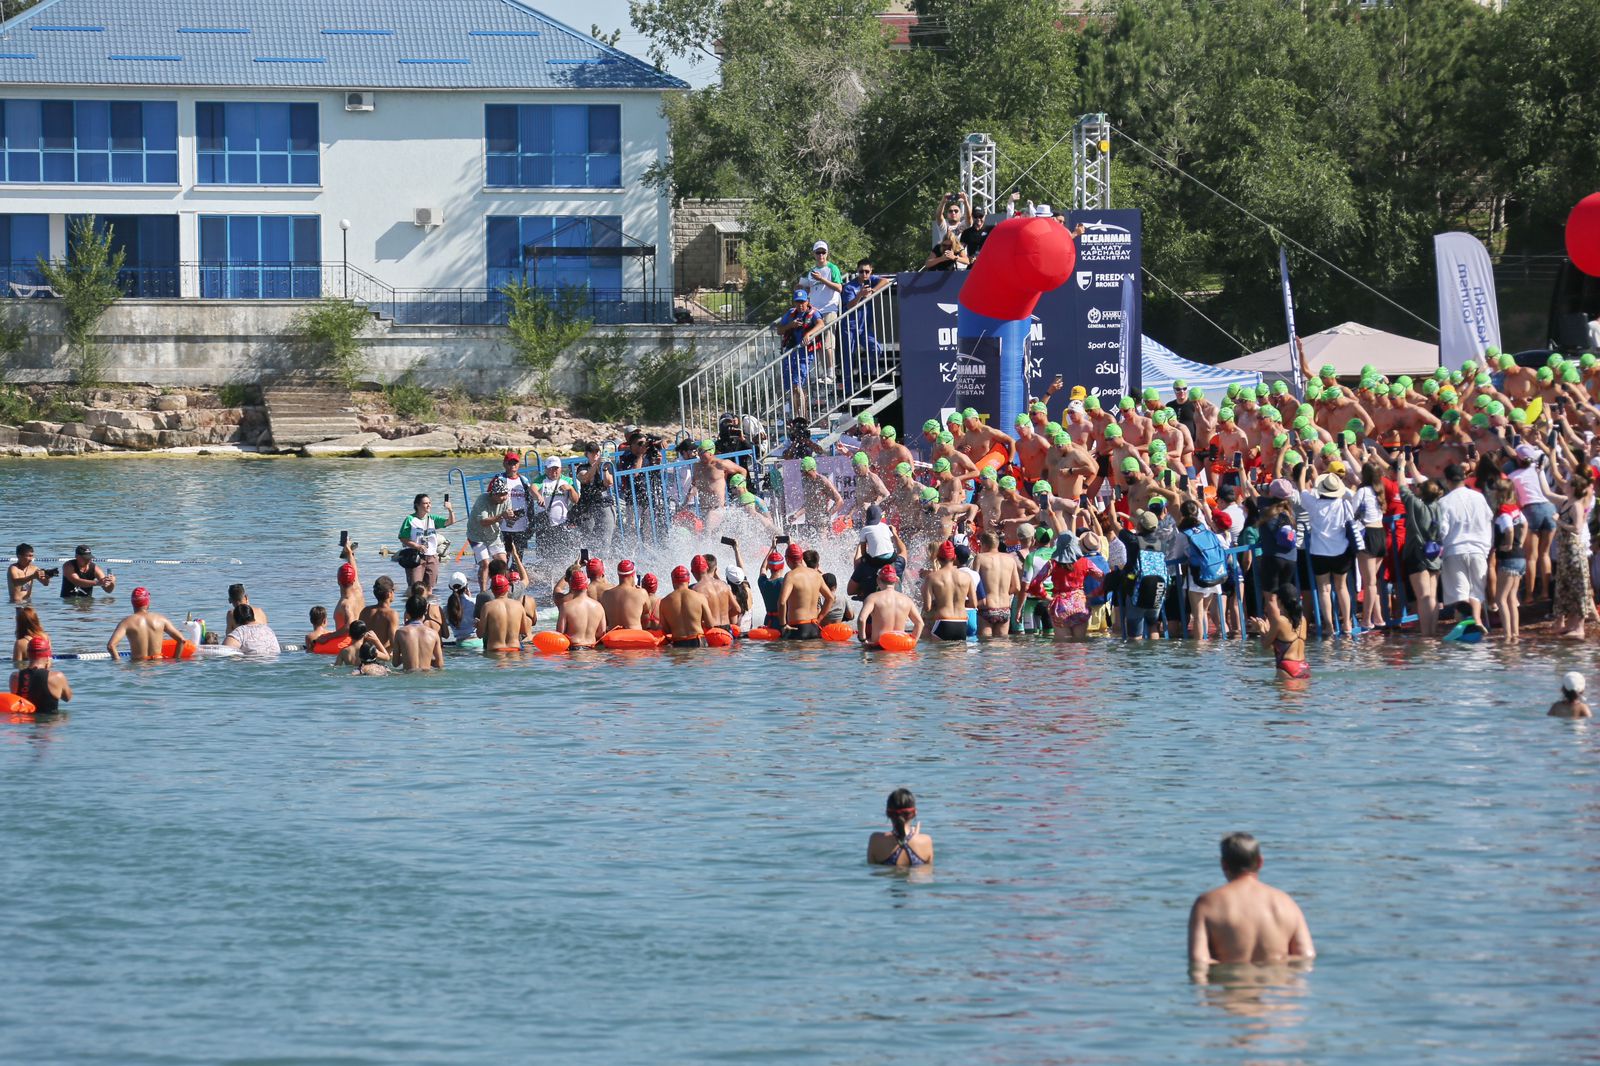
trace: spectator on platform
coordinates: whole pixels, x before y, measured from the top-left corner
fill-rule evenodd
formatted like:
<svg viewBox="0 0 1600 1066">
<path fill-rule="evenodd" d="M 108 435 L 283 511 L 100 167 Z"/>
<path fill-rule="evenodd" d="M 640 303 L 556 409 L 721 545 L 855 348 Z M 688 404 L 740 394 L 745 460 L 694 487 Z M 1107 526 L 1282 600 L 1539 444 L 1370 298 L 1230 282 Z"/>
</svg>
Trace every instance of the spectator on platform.
<svg viewBox="0 0 1600 1066">
<path fill-rule="evenodd" d="M 794 417 L 809 415 L 808 386 L 814 357 L 820 346 L 819 336 L 824 330 L 824 323 L 812 308 L 808 291 L 799 288 L 793 292 L 792 306 L 773 327 L 780 335 L 785 352 L 783 364 L 783 387 L 790 393 Z"/>
<path fill-rule="evenodd" d="M 843 340 L 844 361 L 841 370 L 841 377 L 850 391 L 864 383 L 863 379 L 880 356 L 882 351 L 873 329 L 874 317 L 868 308 L 860 307 L 864 302 L 893 282 L 893 277 L 873 273 L 871 259 L 863 259 L 858 262 L 856 270 L 844 283 L 842 297 L 844 310 L 840 330 Z"/>
<path fill-rule="evenodd" d="M 829 247 L 826 241 L 817 240 L 812 249 L 814 261 L 802 283 L 808 292 L 811 307 L 825 326 L 837 319 L 842 308 L 843 273 L 829 258 Z M 818 383 L 825 385 L 834 385 L 836 369 L 836 332 L 824 330 L 821 337 L 822 371 Z"/>
<path fill-rule="evenodd" d="M 953 231 L 948 233 L 940 245 L 934 248 L 922 267 L 922 271 L 943 271 L 966 270 L 970 262 L 965 246 L 962 243 L 958 232 Z"/>
<path fill-rule="evenodd" d="M 964 192 L 950 192 L 944 197 L 935 214 L 929 246 L 937 250 L 950 233 L 960 234 L 974 225 L 970 201 Z"/>
</svg>

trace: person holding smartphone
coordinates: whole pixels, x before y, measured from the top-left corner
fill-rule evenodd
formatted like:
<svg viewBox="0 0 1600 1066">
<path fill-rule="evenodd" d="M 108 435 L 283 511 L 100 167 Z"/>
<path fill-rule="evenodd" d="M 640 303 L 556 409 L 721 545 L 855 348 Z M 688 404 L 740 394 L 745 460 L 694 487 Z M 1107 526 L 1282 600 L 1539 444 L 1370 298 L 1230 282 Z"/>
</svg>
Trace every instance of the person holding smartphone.
<svg viewBox="0 0 1600 1066">
<path fill-rule="evenodd" d="M 41 569 L 34 564 L 35 550 L 31 544 L 21 543 L 16 546 L 16 562 L 9 567 L 7 572 L 9 599 L 13 605 L 25 605 L 31 602 L 32 586 L 36 583 L 48 587 L 49 581 L 61 572 L 57 569 Z"/>
</svg>

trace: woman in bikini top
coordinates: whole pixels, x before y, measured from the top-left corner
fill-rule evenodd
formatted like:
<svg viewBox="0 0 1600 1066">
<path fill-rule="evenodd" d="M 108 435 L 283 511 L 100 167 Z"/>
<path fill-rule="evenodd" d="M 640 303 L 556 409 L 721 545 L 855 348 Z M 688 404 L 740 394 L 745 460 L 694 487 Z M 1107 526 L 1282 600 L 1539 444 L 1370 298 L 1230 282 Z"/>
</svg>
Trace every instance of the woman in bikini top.
<svg viewBox="0 0 1600 1066">
<path fill-rule="evenodd" d="M 891 832 L 874 832 L 869 839 L 868 860 L 869 864 L 899 867 L 918 867 L 932 864 L 934 856 L 934 846 L 931 837 L 921 832 L 919 824 L 912 824 L 916 814 L 916 801 L 909 789 L 900 788 L 891 793 L 886 804 L 886 814 L 891 823 Z"/>
</svg>

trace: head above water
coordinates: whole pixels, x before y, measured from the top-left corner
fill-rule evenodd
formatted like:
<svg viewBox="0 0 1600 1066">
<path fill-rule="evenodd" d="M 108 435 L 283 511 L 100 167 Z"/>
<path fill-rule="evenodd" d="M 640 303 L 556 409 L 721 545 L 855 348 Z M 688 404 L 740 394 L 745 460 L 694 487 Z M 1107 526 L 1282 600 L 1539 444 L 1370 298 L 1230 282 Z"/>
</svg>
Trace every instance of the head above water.
<svg viewBox="0 0 1600 1066">
<path fill-rule="evenodd" d="M 886 814 L 892 825 L 895 836 L 901 840 L 905 840 L 909 823 L 916 817 L 917 809 L 915 796 L 908 788 L 898 788 L 889 794 L 886 803 Z"/>
<path fill-rule="evenodd" d="M 1224 873 L 1231 879 L 1245 874 L 1258 872 L 1261 867 L 1262 859 L 1259 843 L 1253 835 L 1243 832 L 1234 832 L 1223 838 L 1220 843 L 1220 858 Z"/>
</svg>

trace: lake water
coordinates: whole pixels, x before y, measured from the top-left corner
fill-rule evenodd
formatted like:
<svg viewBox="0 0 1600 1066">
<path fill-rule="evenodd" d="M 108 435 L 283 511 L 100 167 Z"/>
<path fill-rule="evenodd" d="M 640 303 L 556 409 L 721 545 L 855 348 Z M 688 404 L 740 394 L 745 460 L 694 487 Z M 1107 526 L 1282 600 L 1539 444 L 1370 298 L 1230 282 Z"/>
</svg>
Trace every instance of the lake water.
<svg viewBox="0 0 1600 1066">
<path fill-rule="evenodd" d="M 1600 732 L 1543 716 L 1562 670 L 1597 671 L 1592 648 L 1453 646 L 1369 639 L 1313 647 L 1310 691 L 1285 692 L 1257 645 L 1001 642 L 882 657 L 833 646 L 498 661 L 452 651 L 444 674 L 358 680 L 319 657 L 145 665 L 64 663 L 78 697 L 56 722 L 0 724 L 0 941 L 10 992 L 0 1003 L 0 1061 L 11 1063 L 762 1063 L 1551 1062 L 1592 1059 L 1600 1047 Z M 104 557 L 190 560 L 186 567 L 120 563 L 117 599 L 83 608 L 39 597 L 58 651 L 100 649 L 135 584 L 151 586 L 158 611 L 222 618 L 227 583 L 243 579 L 283 637 L 298 640 L 309 604 L 330 604 L 339 528 L 363 541 L 363 582 L 398 569 L 369 550 L 391 539 L 415 491 L 445 492 L 445 462 L 131 460 L 0 464 L 0 543 L 30 540 L 51 558 L 85 539 Z M 1308 973 L 1249 969 L 1192 984 L 1185 969 L 1185 917 L 1194 895 L 1218 883 L 1217 839 L 1240 828 L 1262 839 L 1266 877 L 1302 902 L 1321 954 Z M 868 869 L 863 852 L 891 788 L 912 787 L 939 858 L 927 875 Z"/>
</svg>

